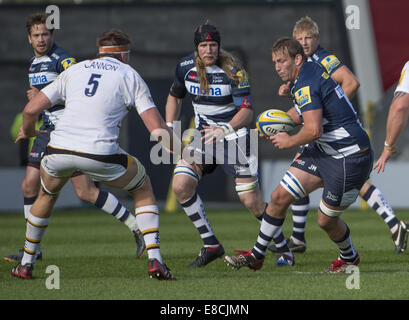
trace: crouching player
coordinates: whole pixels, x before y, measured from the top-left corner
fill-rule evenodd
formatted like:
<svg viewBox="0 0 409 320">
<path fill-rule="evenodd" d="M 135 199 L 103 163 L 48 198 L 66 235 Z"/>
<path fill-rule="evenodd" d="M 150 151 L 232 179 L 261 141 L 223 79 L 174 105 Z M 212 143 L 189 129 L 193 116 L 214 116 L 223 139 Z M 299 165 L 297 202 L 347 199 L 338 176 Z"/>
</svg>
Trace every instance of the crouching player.
<svg viewBox="0 0 409 320">
<path fill-rule="evenodd" d="M 28 138 L 40 134 L 34 128 L 34 124 L 39 114 L 57 101 L 62 100 L 66 102 L 65 110 L 51 135 L 46 154 L 42 160 L 40 169 L 41 181 L 41 190 L 31 209 L 27 220 L 26 237 L 24 252 L 21 262 L 10 271 L 12 276 L 28 279 L 32 278 L 32 271 L 35 260 L 34 255 L 48 225 L 51 213 L 60 191 L 74 171 L 80 170 L 95 180 L 117 188 L 127 190 L 133 198 L 137 223 L 143 235 L 148 254 L 148 272 L 151 277 L 161 280 L 173 280 L 174 278 L 162 260 L 160 249 L 159 230 L 159 215 L 149 178 L 140 162 L 121 149 L 118 142 L 121 121 L 131 108 L 135 107 L 148 130 L 154 135 L 159 131 L 167 133 L 172 139 L 172 134 L 157 110 L 146 84 L 137 72 L 128 65 L 130 48 L 130 41 L 127 35 L 118 30 L 107 30 L 98 39 L 99 58 L 81 62 L 61 73 L 54 82 L 43 89 L 26 105 L 23 115 L 23 128 L 17 139 Z"/>
<path fill-rule="evenodd" d="M 280 266 L 294 266 L 294 257 L 288 246 L 281 229 L 288 208 L 292 202 L 305 196 L 320 187 L 324 188 L 317 216 L 319 225 L 339 248 L 339 256 L 325 272 L 334 273 L 343 273 L 349 265 L 357 265 L 360 260 L 358 252 L 354 248 L 348 227 L 340 218 L 341 213 L 356 200 L 362 186 L 368 178 L 372 168 L 373 156 L 368 135 L 362 127 L 352 106 L 341 88 L 318 64 L 308 61 L 301 45 L 295 39 L 283 38 L 275 43 L 272 50 L 272 58 L 276 71 L 283 81 L 291 81 L 291 93 L 295 106 L 287 112 L 297 124 L 303 123 L 301 130 L 293 136 L 283 132 L 268 138 L 279 150 L 307 144 L 300 156 L 294 161 L 282 179 L 279 186 L 272 193 L 270 202 L 264 215 L 257 241 L 252 250 L 240 251 L 237 255 L 224 257 L 227 263 L 237 269 L 244 266 L 257 270 L 261 268 L 270 241 L 274 240 L 278 253 L 276 263 Z"/>
</svg>

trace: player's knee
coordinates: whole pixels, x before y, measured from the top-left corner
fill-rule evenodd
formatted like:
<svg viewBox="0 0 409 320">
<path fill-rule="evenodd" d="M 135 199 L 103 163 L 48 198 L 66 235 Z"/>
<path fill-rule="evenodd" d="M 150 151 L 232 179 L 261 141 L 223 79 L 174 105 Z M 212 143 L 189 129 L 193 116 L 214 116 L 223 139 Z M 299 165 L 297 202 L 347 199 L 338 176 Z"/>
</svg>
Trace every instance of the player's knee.
<svg viewBox="0 0 409 320">
<path fill-rule="evenodd" d="M 200 177 L 191 167 L 183 165 L 178 164 L 174 171 L 174 175 L 172 187 L 173 191 L 179 200 L 179 201 L 183 200 L 187 200 L 191 198 L 194 194 Z"/>
<path fill-rule="evenodd" d="M 188 200 L 194 195 L 196 191 L 197 183 L 192 179 L 186 178 L 184 179 L 180 177 L 176 178 L 176 175 L 173 181 L 172 188 L 172 189 L 179 201 L 184 201 Z"/>
<path fill-rule="evenodd" d="M 285 192 L 284 192 L 278 188 L 277 189 L 273 191 L 270 197 L 270 202 L 274 205 L 280 207 L 289 206 L 294 199 Z"/>
<path fill-rule="evenodd" d="M 317 216 L 317 222 L 320 227 L 324 230 L 327 231 L 331 229 L 337 224 L 338 218 L 341 214 L 342 214 L 343 210 L 329 208 L 325 205 L 323 201 L 321 200 L 318 211 L 320 212 Z"/>
<path fill-rule="evenodd" d="M 40 186 L 40 182 L 39 178 L 37 179 L 31 179 L 26 177 L 22 182 L 21 185 L 21 189 L 24 197 L 31 197 L 37 195 L 39 191 Z"/>
</svg>

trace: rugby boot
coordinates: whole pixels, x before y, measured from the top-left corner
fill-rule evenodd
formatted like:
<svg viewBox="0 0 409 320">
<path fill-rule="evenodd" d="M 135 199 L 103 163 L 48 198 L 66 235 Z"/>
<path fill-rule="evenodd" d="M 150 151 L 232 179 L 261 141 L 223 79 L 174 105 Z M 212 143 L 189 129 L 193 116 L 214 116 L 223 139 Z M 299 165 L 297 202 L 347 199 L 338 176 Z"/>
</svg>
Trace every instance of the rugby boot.
<svg viewBox="0 0 409 320">
<path fill-rule="evenodd" d="M 156 259 L 149 259 L 148 262 L 148 273 L 150 277 L 150 278 L 154 278 L 160 280 L 176 280 L 176 278 L 174 278 L 170 272 L 170 270 L 166 265 L 161 263 Z"/>
<path fill-rule="evenodd" d="M 202 267 L 208 264 L 218 258 L 220 258 L 224 255 L 225 251 L 222 245 L 219 242 L 219 246 L 215 248 L 205 247 L 201 248 L 200 252 L 198 256 L 194 261 L 189 264 L 189 267 Z"/>
<path fill-rule="evenodd" d="M 356 266 L 359 264 L 360 260 L 359 254 L 357 252 L 354 261 L 350 262 L 347 262 L 339 257 L 337 260 L 333 261 L 332 260 L 331 266 L 322 272 L 323 273 L 332 273 L 330 274 L 339 273 L 346 273 L 348 267 L 354 265 L 352 266 Z"/>
<path fill-rule="evenodd" d="M 32 274 L 33 266 L 34 265 L 30 264 L 21 265 L 21 263 L 18 263 L 17 265 L 12 268 L 10 273 L 12 276 L 24 279 L 30 279 L 32 278 Z"/>
<path fill-rule="evenodd" d="M 291 252 L 296 253 L 304 253 L 306 250 L 306 244 L 305 242 L 297 241 L 297 243 L 294 241 L 292 237 L 291 237 L 285 241 L 287 241 L 288 248 L 289 248 Z M 278 253 L 277 247 L 274 244 L 267 247 L 269 251 L 273 252 L 274 253 Z"/>
<path fill-rule="evenodd" d="M 240 250 L 236 250 L 234 251 L 238 253 L 237 254 L 232 256 L 226 256 L 224 260 L 225 260 L 226 263 L 234 269 L 239 269 L 242 267 L 246 266 L 251 269 L 255 271 L 259 270 L 262 266 L 264 261 L 264 257 L 263 259 L 256 259 L 252 253 L 252 250 L 246 251 Z"/>
<path fill-rule="evenodd" d="M 408 224 L 403 221 L 399 222 L 398 230 L 394 233 L 392 235 L 392 239 L 395 245 L 395 254 L 398 254 L 405 251 L 407 247 L 408 235 L 409 230 L 408 228 Z"/>
<path fill-rule="evenodd" d="M 133 233 L 136 245 L 136 256 L 137 258 L 141 258 L 146 252 L 146 246 L 142 232 L 138 229 L 137 230 L 133 230 L 132 233 Z"/>
<path fill-rule="evenodd" d="M 4 260 L 10 262 L 20 262 L 24 254 L 24 249 L 20 249 L 17 254 L 11 254 L 4 257 Z M 38 251 L 36 251 L 36 253 L 34 257 L 34 262 L 42 259 L 42 251 L 40 250 Z"/>
<path fill-rule="evenodd" d="M 280 267 L 285 266 L 293 266 L 295 263 L 294 257 L 295 256 L 282 253 L 277 255 L 276 265 Z"/>
</svg>

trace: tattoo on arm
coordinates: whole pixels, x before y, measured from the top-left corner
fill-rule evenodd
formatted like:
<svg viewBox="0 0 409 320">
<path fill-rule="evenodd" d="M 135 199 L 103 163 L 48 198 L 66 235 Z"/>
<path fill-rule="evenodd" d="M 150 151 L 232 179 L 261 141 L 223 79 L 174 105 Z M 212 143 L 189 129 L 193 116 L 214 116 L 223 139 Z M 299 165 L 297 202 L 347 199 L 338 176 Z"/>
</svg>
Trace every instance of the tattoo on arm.
<svg viewBox="0 0 409 320">
<path fill-rule="evenodd" d="M 407 93 L 399 91 L 395 93 L 392 101 L 396 100 L 398 98 L 402 97 L 407 94 Z"/>
</svg>

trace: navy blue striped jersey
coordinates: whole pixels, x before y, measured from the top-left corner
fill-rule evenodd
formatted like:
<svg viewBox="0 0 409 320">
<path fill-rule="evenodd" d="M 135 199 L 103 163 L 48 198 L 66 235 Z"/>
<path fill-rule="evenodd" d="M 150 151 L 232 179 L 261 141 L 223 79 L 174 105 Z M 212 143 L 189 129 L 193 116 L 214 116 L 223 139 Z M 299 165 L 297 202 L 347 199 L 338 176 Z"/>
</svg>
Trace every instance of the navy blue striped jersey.
<svg viewBox="0 0 409 320">
<path fill-rule="evenodd" d="M 55 80 L 60 73 L 76 62 L 74 58 L 65 50 L 54 43 L 51 49 L 46 55 L 39 57 L 32 57 L 29 62 L 28 76 L 30 85 L 31 85 L 40 90 Z M 64 108 L 64 103 L 58 103 L 43 112 L 42 115 L 43 122 L 45 127 L 53 127 L 57 121 Z"/>
<path fill-rule="evenodd" d="M 304 112 L 309 110 L 322 109 L 322 117 L 323 133 L 321 137 L 315 142 L 322 151 L 335 158 L 342 158 L 357 152 L 370 146 L 369 138 L 362 126 L 352 105 L 342 89 L 318 63 L 306 61 L 302 66 L 295 82 L 291 87 L 291 93 L 296 109 L 300 116 Z"/>
<path fill-rule="evenodd" d="M 200 86 L 199 79 L 194 60 L 194 55 L 192 54 L 181 59 L 178 63 L 176 68 L 174 81 L 169 94 L 177 98 L 183 98 L 188 94 L 190 95 L 195 112 L 197 129 L 204 125 L 216 126 L 218 122 L 227 122 L 231 120 L 241 107 L 252 109 L 251 104 L 250 87 L 246 71 L 238 68 L 233 69 L 239 80 L 236 82 L 229 78 L 225 72 L 217 65 L 206 67 L 206 71 L 209 82 L 209 93 L 200 92 Z"/>
<path fill-rule="evenodd" d="M 318 63 L 324 67 L 327 73 L 330 75 L 333 73 L 343 65 L 340 61 L 336 56 L 331 54 L 323 48 L 320 46 L 318 46 L 317 50 L 312 54 L 310 58 L 314 61 Z"/>
</svg>

